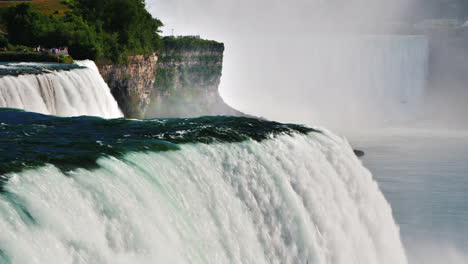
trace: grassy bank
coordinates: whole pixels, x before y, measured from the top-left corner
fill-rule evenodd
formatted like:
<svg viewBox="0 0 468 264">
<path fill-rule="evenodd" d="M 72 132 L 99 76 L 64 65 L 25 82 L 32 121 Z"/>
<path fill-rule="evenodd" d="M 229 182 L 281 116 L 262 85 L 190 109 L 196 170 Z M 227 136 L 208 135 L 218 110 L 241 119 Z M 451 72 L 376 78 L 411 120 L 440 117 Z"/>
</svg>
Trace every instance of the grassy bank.
<svg viewBox="0 0 468 264">
<path fill-rule="evenodd" d="M 60 0 L 43 0 L 21 1 L 5 1 L 0 0 L 0 10 L 15 5 L 22 3 L 31 3 L 33 7 L 34 10 L 41 12 L 45 14 L 54 14 L 60 16 L 64 16 L 65 12 L 71 10 L 67 6 L 62 3 L 64 1 Z"/>
</svg>

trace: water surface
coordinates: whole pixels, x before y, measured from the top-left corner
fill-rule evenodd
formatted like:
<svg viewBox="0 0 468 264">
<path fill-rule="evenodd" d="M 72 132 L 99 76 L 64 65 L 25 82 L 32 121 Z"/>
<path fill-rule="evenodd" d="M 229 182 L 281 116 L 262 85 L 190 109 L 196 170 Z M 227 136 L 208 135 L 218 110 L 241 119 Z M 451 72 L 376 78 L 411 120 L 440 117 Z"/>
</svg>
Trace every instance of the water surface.
<svg viewBox="0 0 468 264">
<path fill-rule="evenodd" d="M 353 144 L 362 148 L 368 154 L 363 158 L 364 165 L 372 171 L 386 197 L 392 205 L 395 217 L 401 228 L 402 235 L 411 263 L 467 263 L 468 257 L 464 252 L 468 252 L 468 131 L 454 131 L 415 129 L 390 129 L 382 133 L 371 133 L 365 136 L 357 136 L 352 139 Z"/>
</svg>

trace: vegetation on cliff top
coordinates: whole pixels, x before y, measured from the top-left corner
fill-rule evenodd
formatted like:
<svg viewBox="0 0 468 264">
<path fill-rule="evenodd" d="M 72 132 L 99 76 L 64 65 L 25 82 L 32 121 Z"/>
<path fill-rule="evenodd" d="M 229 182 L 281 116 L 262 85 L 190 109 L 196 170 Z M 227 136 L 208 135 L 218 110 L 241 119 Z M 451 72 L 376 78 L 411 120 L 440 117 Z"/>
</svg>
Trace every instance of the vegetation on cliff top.
<svg viewBox="0 0 468 264">
<path fill-rule="evenodd" d="M 0 10 L 0 22 L 5 25 L 8 32 L 8 40 L 11 44 L 18 45 L 52 47 L 68 46 L 71 56 L 76 59 L 90 59 L 103 62 L 116 63 L 124 62 L 127 55 L 148 54 L 157 51 L 161 46 L 161 39 L 158 33 L 162 23 L 146 11 L 144 0 L 66 0 L 61 2 L 65 4 L 69 10 L 65 12 L 63 16 L 51 15 L 35 6 L 39 0 L 35 0 L 31 3 L 22 3 Z"/>
<path fill-rule="evenodd" d="M 116 64 L 125 63 L 128 56 L 139 54 L 150 54 L 160 50 L 168 61 L 177 61 L 177 56 L 186 51 L 195 52 L 223 53 L 225 44 L 214 41 L 205 40 L 195 37 L 167 37 L 161 38 L 159 28 L 163 25 L 160 21 L 152 17 L 145 8 L 145 0 L 43 0 L 21 1 L 4 1 L 0 0 L 0 47 L 10 47 L 14 46 L 29 47 L 41 46 L 46 48 L 69 47 L 69 54 L 76 59 L 91 59 L 103 64 Z M 200 56 L 200 60 L 205 59 L 217 61 L 222 61 L 222 55 L 211 54 L 207 57 Z M 12 57 L 11 53 L 5 57 Z M 9 34 L 1 33 L 2 30 Z"/>
<path fill-rule="evenodd" d="M 177 53 L 187 51 L 193 52 L 194 51 L 203 51 L 218 52 L 222 53 L 225 49 L 224 44 L 214 41 L 208 40 L 204 40 L 197 37 L 173 37 L 169 36 L 163 38 L 162 51 L 166 53 L 170 53 L 173 52 Z"/>
</svg>

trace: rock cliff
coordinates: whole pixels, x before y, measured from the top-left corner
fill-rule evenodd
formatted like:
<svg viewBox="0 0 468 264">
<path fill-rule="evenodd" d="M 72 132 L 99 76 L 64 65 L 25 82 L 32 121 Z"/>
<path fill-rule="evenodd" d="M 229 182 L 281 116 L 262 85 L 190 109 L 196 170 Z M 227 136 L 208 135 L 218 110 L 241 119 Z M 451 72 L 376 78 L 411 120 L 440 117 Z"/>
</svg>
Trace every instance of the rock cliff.
<svg viewBox="0 0 468 264">
<path fill-rule="evenodd" d="M 172 38 L 164 39 L 164 46 L 158 54 L 130 56 L 126 65 L 100 65 L 99 70 L 104 79 L 108 84 L 122 111 L 127 118 L 174 118 L 195 117 L 209 115 L 244 115 L 225 104 L 218 91 L 222 73 L 224 44 L 192 37 Z"/>
<path fill-rule="evenodd" d="M 225 104 L 218 91 L 222 73 L 224 44 L 212 41 L 208 41 L 195 38 L 185 37 L 187 38 L 166 38 L 157 63 L 156 80 L 151 96 L 151 102 L 144 117 L 152 118 L 194 117 L 208 115 L 243 115 L 226 104 Z"/>
<path fill-rule="evenodd" d="M 156 54 L 150 55 L 138 55 L 128 57 L 128 63 L 120 65 L 99 65 L 99 71 L 110 88 L 113 95 L 118 103 L 121 110 L 127 118 L 144 118 L 144 114 L 151 101 L 151 95 L 154 88 L 156 77 L 156 70 L 158 58 Z"/>
</svg>

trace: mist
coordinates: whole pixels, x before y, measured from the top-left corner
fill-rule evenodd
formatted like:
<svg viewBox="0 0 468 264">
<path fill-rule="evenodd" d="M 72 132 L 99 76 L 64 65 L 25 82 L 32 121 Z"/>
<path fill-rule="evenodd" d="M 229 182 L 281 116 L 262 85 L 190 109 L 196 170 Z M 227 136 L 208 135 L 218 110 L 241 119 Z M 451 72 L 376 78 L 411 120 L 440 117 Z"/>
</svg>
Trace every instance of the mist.
<svg viewBox="0 0 468 264">
<path fill-rule="evenodd" d="M 417 0 L 383 1 L 311 1 L 297 0 L 285 2 L 261 0 L 257 1 L 167 0 L 147 1 L 148 9 L 165 23 L 164 35 L 200 35 L 205 38 L 224 42 L 226 46 L 223 75 L 220 92 L 227 103 L 243 112 L 279 121 L 302 123 L 327 127 L 343 132 L 352 129 L 387 126 L 402 123 L 406 124 L 421 120 L 426 124 L 434 122 L 433 118 L 459 120 L 460 115 L 453 113 L 456 107 L 439 111 L 449 98 L 461 98 L 454 91 L 448 95 L 439 91 L 430 93 L 426 82 L 429 78 L 429 40 L 411 31 L 414 23 L 421 19 L 431 17 L 440 7 L 437 1 L 423 3 Z M 465 107 L 456 99 L 451 105 L 458 105 L 457 113 L 463 112 Z M 450 13 L 450 7 L 444 12 L 440 11 L 440 17 Z M 456 65 L 457 70 L 467 65 Z M 437 100 L 428 96 L 437 94 Z M 431 87 L 433 91 L 440 87 Z M 389 37 L 393 33 L 400 34 Z M 441 82 L 440 86 L 448 86 Z"/>
<path fill-rule="evenodd" d="M 224 42 L 226 47 L 220 92 L 226 102 L 242 112 L 278 121 L 301 123 L 329 128 L 339 133 L 349 135 L 355 131 L 366 132 L 371 129 L 382 130 L 388 127 L 416 127 L 444 129 L 448 127 L 466 129 L 466 116 L 468 53 L 461 45 L 464 35 L 455 29 L 450 37 L 443 31 L 431 35 L 423 31 L 414 31 L 414 25 L 424 19 L 459 18 L 468 17 L 468 4 L 459 0 L 341 1 L 318 1 L 294 0 L 290 1 L 242 0 L 151 0 L 146 2 L 149 10 L 165 23 L 164 35 L 200 35 L 205 38 Z M 410 263 L 440 263 L 442 259 L 449 263 L 466 263 L 467 256 L 456 246 L 431 239 L 417 239 L 407 242 Z M 430 254 L 439 250 L 440 254 Z"/>
<path fill-rule="evenodd" d="M 331 125 L 345 111 L 353 112 L 349 119 L 356 120 L 358 113 L 356 100 L 351 100 L 353 87 L 340 85 L 335 81 L 333 85 L 329 83 L 330 78 L 344 81 L 354 77 L 344 70 L 352 68 L 356 61 L 349 60 L 354 50 L 348 39 L 353 35 L 376 31 L 376 27 L 387 27 L 397 22 L 404 13 L 407 4 L 387 4 L 365 1 L 356 1 L 352 4 L 326 1 L 294 1 L 286 3 L 282 1 L 162 1 L 147 1 L 149 9 L 165 23 L 164 34 L 186 35 L 195 35 L 224 42 L 226 47 L 223 76 L 220 91 L 226 102 L 243 112 L 280 121 L 306 123 L 318 125 Z M 321 68 L 322 61 L 336 58 L 338 52 L 347 57 L 337 63 L 341 64 L 340 69 L 329 63 L 327 67 L 332 67 L 337 75 L 322 80 L 315 69 Z M 354 46 L 358 45 L 357 41 L 352 41 Z M 333 45 L 329 51 L 323 50 Z"/>
</svg>

